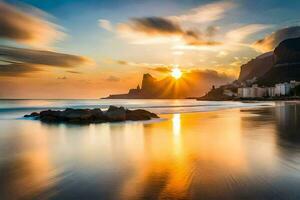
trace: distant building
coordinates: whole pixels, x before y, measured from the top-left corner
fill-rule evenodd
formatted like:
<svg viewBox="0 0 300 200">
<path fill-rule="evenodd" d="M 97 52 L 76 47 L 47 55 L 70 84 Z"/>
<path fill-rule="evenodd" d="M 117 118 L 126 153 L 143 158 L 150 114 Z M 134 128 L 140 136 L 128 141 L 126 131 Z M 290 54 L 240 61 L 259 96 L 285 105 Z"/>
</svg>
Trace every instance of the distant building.
<svg viewBox="0 0 300 200">
<path fill-rule="evenodd" d="M 252 85 L 252 87 L 250 87 L 238 88 L 238 96 L 242 98 L 254 98 L 267 96 L 267 88 L 259 87 L 256 85 Z"/>
<path fill-rule="evenodd" d="M 141 91 L 141 89 L 139 85 L 138 85 L 136 89 L 130 89 L 128 93 L 128 94 L 133 95 L 139 95 Z"/>
<path fill-rule="evenodd" d="M 238 97 L 243 97 L 243 94 L 244 88 L 238 88 L 238 94 L 237 92 Z"/>
<path fill-rule="evenodd" d="M 290 85 L 291 89 L 293 89 L 298 86 L 300 85 L 300 82 L 293 80 L 291 82 L 290 80 Z"/>
<path fill-rule="evenodd" d="M 286 83 L 279 83 L 277 84 L 273 87 L 260 87 L 257 85 L 255 84 L 251 86 L 253 87 L 244 87 L 238 88 L 238 97 L 245 98 L 267 97 L 283 96 L 287 96 L 292 94 L 293 89 L 300 85 L 300 82 L 293 80 L 289 82 L 291 83 L 284 82 Z"/>
<path fill-rule="evenodd" d="M 267 96 L 270 97 L 274 97 L 275 95 L 275 87 L 268 87 L 267 90 Z"/>
<path fill-rule="evenodd" d="M 288 83 L 278 83 L 280 84 L 276 84 L 275 87 L 275 96 L 286 96 L 290 94 L 291 90 L 291 85 Z"/>
</svg>

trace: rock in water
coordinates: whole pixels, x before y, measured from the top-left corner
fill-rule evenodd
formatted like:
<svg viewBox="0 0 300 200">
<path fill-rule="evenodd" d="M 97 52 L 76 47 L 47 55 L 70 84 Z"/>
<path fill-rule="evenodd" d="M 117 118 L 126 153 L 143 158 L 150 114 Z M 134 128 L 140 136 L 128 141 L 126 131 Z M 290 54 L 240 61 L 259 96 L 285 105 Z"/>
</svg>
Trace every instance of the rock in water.
<svg viewBox="0 0 300 200">
<path fill-rule="evenodd" d="M 34 113 L 24 115 L 24 117 L 33 117 L 34 118 L 39 117 L 39 113 L 35 112 L 32 112 Z"/>
<path fill-rule="evenodd" d="M 126 119 L 129 120 L 135 121 L 142 120 L 148 120 L 152 118 L 160 118 L 157 115 L 148 111 L 140 109 L 136 109 L 138 110 L 126 110 Z"/>
<path fill-rule="evenodd" d="M 105 112 L 98 108 L 92 109 L 76 109 L 68 108 L 62 111 L 56 110 L 49 110 L 41 111 L 40 113 L 34 112 L 28 115 L 23 116 L 25 117 L 29 117 L 40 120 L 43 122 L 52 123 L 58 123 L 62 122 L 67 123 L 71 123 L 86 124 L 90 123 L 109 122 L 115 122 L 129 120 L 135 121 L 140 120 L 148 120 L 152 118 L 159 118 L 157 115 L 148 111 L 140 109 L 136 110 L 127 110 L 123 107 L 110 106 L 108 110 Z"/>
<path fill-rule="evenodd" d="M 106 118 L 107 116 L 108 121 L 125 121 L 126 119 L 126 111 L 124 107 L 122 107 L 110 106 L 106 113 Z"/>
</svg>

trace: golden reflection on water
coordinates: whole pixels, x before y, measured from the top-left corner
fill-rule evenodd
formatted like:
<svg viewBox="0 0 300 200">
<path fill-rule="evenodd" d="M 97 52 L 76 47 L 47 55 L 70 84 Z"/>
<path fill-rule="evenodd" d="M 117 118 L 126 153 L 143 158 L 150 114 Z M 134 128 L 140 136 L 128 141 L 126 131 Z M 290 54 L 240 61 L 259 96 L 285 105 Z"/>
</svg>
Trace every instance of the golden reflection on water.
<svg viewBox="0 0 300 200">
<path fill-rule="evenodd" d="M 170 121 L 162 122 L 152 127 L 152 131 L 158 131 L 160 135 L 152 135 L 151 140 L 154 143 L 150 144 L 155 152 L 157 146 L 164 140 L 164 144 L 159 149 L 160 154 L 157 156 L 152 156 L 146 163 L 141 161 L 140 166 L 136 166 L 138 173 L 133 175 L 124 186 L 123 191 L 124 199 L 138 199 L 147 194 L 148 187 L 152 187 L 150 183 L 154 184 L 160 184 L 160 189 L 158 198 L 187 198 L 192 185 L 204 186 L 206 188 L 211 187 L 215 187 L 221 190 L 224 185 L 222 181 L 228 173 L 237 176 L 247 173 L 247 163 L 240 134 L 240 120 L 241 114 L 238 109 L 225 114 L 217 117 L 215 113 L 207 113 L 206 115 L 198 114 L 184 114 L 182 119 L 181 114 L 170 115 L 172 124 L 172 134 L 162 131 L 169 127 Z M 151 156 L 151 151 L 141 157 Z M 145 134 L 148 134 L 148 128 L 145 128 Z M 169 140 L 173 141 L 173 145 L 169 145 Z M 202 177 L 196 180 L 195 177 Z M 155 183 L 155 179 L 160 180 Z"/>
<path fill-rule="evenodd" d="M 36 126 L 33 130 L 30 124 L 24 124 L 23 128 L 28 131 L 21 132 L 18 136 L 18 138 L 13 138 L 12 148 L 15 150 L 22 150 L 16 154 L 8 155 L 13 158 L 3 165 L 0 166 L 5 174 L 5 188 L 2 188 L 0 196 L 4 199 L 30 199 L 37 198 L 37 196 L 53 186 L 58 180 L 55 179 L 58 173 L 58 169 L 55 169 L 51 161 L 48 146 L 48 139 L 46 135 L 45 130 L 40 126 Z M 45 192 L 44 197 L 50 196 L 51 194 Z M 0 157 L 5 158 L 3 155 Z"/>
<path fill-rule="evenodd" d="M 34 197 L 38 194 L 48 191 L 62 181 L 68 180 L 60 172 L 71 173 L 80 188 L 82 177 L 88 176 L 87 181 L 91 184 L 101 183 L 106 184 L 113 177 L 117 180 L 114 187 L 108 188 L 116 199 L 197 199 L 197 197 L 216 198 L 229 198 L 233 197 L 238 187 L 245 186 L 244 181 L 256 176 L 272 176 L 273 172 L 279 172 L 281 162 L 278 158 L 279 153 L 277 133 L 282 126 L 298 125 L 287 113 L 296 114 L 292 111 L 279 109 L 260 112 L 235 109 L 216 112 L 162 115 L 166 120 L 154 123 L 143 123 L 139 122 L 94 124 L 87 126 L 50 125 L 42 124 L 36 121 L 22 122 L 19 128 L 14 129 L 15 136 L 5 140 L 12 142 L 16 156 L 6 163 L 5 169 L 10 173 L 5 178 L 7 185 L 6 194 L 13 193 L 14 197 Z M 51 194 L 62 192 L 54 190 Z M 76 183 L 73 188 L 76 192 Z M 264 179 L 260 179 L 254 185 Z M 73 167 L 70 172 L 69 166 Z M 287 122 L 287 117 L 291 123 Z"/>
</svg>

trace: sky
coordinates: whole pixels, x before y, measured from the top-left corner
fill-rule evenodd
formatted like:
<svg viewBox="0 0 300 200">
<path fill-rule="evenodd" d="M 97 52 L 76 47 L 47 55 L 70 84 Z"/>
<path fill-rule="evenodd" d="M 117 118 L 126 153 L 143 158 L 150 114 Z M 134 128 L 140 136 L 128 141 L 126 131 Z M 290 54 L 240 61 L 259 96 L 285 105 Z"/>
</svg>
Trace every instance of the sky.
<svg viewBox="0 0 300 200">
<path fill-rule="evenodd" d="M 221 1 L 205 0 L 97 0 L 26 0 L 22 1 L 10 0 L 0 1 L 0 98 L 98 98 L 117 93 L 124 93 L 141 83 L 142 73 L 149 73 L 159 79 L 169 76 L 171 68 L 178 68 L 184 72 L 197 72 L 205 75 L 214 76 L 213 80 L 225 81 L 237 79 L 241 65 L 261 54 L 273 50 L 279 42 L 287 38 L 300 36 L 299 17 L 300 1 L 264 0 L 225 0 Z M 203 84 L 200 79 L 198 84 Z"/>
</svg>

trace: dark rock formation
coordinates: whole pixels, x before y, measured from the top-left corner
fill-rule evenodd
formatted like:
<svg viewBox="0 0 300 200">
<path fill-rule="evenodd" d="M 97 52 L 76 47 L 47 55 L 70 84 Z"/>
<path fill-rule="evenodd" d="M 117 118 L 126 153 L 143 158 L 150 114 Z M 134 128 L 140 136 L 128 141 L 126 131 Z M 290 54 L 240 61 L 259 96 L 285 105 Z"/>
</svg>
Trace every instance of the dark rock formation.
<svg viewBox="0 0 300 200">
<path fill-rule="evenodd" d="M 135 110 L 126 110 L 126 119 L 128 120 L 137 121 L 141 119 L 139 118 L 142 118 L 146 120 L 148 120 L 152 118 L 157 118 L 158 116 L 156 114 L 149 112 L 145 110 L 139 109 Z"/>
<path fill-rule="evenodd" d="M 245 64 L 241 66 L 241 71 L 239 76 L 238 81 L 241 82 L 255 78 L 259 78 L 263 76 L 265 74 L 273 67 L 274 63 L 274 57 L 273 52 L 269 52 L 259 56 Z"/>
<path fill-rule="evenodd" d="M 300 65 L 300 38 L 291 38 L 293 39 L 288 39 L 283 41 L 276 47 L 274 51 L 275 57 L 275 64 L 277 65 L 292 64 L 296 64 Z"/>
<path fill-rule="evenodd" d="M 277 83 L 284 82 L 288 82 L 292 80 L 300 81 L 300 38 L 293 38 L 291 39 L 287 39 L 282 42 L 275 48 L 274 53 L 274 62 L 275 60 L 273 67 L 266 73 L 261 77 L 258 79 L 258 83 L 262 85 L 273 85 Z"/>
<path fill-rule="evenodd" d="M 61 123 L 59 122 L 70 123 L 87 124 L 91 123 L 110 122 L 115 122 L 129 120 L 135 121 L 142 120 L 149 120 L 152 118 L 159 118 L 157 115 L 148 111 L 139 109 L 137 110 L 127 110 L 123 107 L 110 106 L 108 110 L 104 112 L 97 108 L 95 109 L 74 109 L 68 108 L 62 111 L 56 110 L 46 110 L 39 113 L 34 112 L 29 115 L 23 116 L 27 118 L 29 117 L 35 119 L 41 120 L 42 122 L 53 123 Z"/>
<path fill-rule="evenodd" d="M 28 115 L 24 115 L 24 117 L 38 117 L 39 115 L 39 113 L 35 112 L 32 113 Z"/>
<path fill-rule="evenodd" d="M 142 90 L 147 91 L 149 91 L 154 90 L 152 89 L 156 87 L 156 79 L 151 76 L 151 75 L 147 73 L 148 74 L 144 74 L 143 76 L 142 83 Z"/>
<path fill-rule="evenodd" d="M 222 86 L 218 88 L 214 88 L 214 87 L 205 95 L 201 97 L 197 98 L 197 100 L 210 101 L 227 101 L 232 100 L 235 98 L 230 96 L 224 95 L 224 91 L 226 88 L 227 86 Z M 227 89 L 231 89 L 229 88 L 227 88 Z"/>
<path fill-rule="evenodd" d="M 108 121 L 125 121 L 126 119 L 126 110 L 122 107 L 110 106 L 106 113 L 106 118 L 107 116 Z"/>
<path fill-rule="evenodd" d="M 283 41 L 275 48 L 274 52 L 265 53 L 258 57 L 241 66 L 241 70 L 238 81 L 241 82 L 255 78 L 257 79 L 257 83 L 263 85 L 272 85 L 281 82 L 288 82 L 291 80 L 300 80 L 300 38 L 292 38 Z"/>
</svg>

